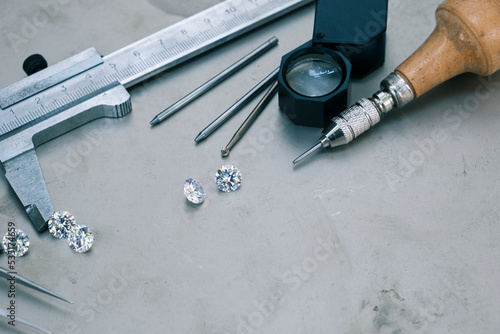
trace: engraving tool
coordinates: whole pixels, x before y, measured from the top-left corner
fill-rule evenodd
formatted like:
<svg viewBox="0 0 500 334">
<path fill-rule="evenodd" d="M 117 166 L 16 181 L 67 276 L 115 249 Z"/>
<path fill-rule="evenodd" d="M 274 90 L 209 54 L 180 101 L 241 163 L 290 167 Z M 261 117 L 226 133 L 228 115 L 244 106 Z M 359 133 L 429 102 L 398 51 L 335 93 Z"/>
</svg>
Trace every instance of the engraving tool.
<svg viewBox="0 0 500 334">
<path fill-rule="evenodd" d="M 200 132 L 194 140 L 197 143 L 205 139 L 216 130 L 225 122 L 239 111 L 258 95 L 266 88 L 270 86 L 272 82 L 276 80 L 279 69 L 278 68 L 261 81 L 242 97 L 223 113 L 219 116 L 212 122 Z"/>
<path fill-rule="evenodd" d="M 321 138 L 317 144 L 293 161 L 294 164 L 306 158 L 319 149 L 347 144 L 380 121 L 381 116 L 394 108 L 400 108 L 417 98 L 436 86 L 460 74 L 468 72 L 483 76 L 491 75 L 500 69 L 500 0 L 446 0 L 437 8 L 436 15 L 437 24 L 434 31 L 420 48 L 383 80 L 381 84 L 381 89 L 370 98 L 363 98 L 331 120 L 330 125 L 326 127 Z"/>
<path fill-rule="evenodd" d="M 221 156 L 225 157 L 229 156 L 230 151 L 243 136 L 246 132 L 251 126 L 262 112 L 271 100 L 277 91 L 277 80 L 271 84 L 271 86 L 262 98 L 235 133 L 229 142 L 225 147 L 221 149 Z M 277 77 L 278 68 L 273 72 Z"/>
<path fill-rule="evenodd" d="M 88 122 L 100 117 L 122 117 L 131 111 L 130 96 L 125 89 L 178 64 L 226 42 L 291 11 L 312 2 L 312 0 L 227 0 L 110 54 L 103 57 L 93 48 L 33 74 L 30 69 L 27 78 L 0 90 L 0 161 L 5 170 L 6 178 L 15 192 L 37 230 L 42 232 L 47 226 L 47 221 L 54 211 L 35 151 L 35 147 Z"/>
<path fill-rule="evenodd" d="M 275 37 L 272 38 L 221 72 L 172 105 L 165 109 L 153 118 L 150 122 L 151 126 L 158 124 L 175 113 L 194 100 L 229 77 L 240 69 L 245 66 L 271 48 L 278 44 L 278 39 Z"/>
</svg>

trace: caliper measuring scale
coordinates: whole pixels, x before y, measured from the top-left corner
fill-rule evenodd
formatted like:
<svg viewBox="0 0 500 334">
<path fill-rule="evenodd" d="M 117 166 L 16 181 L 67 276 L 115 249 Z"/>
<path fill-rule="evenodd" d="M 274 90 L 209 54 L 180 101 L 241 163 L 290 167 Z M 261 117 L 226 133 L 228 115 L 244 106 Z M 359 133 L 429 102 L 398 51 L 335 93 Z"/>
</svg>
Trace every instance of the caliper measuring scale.
<svg viewBox="0 0 500 334">
<path fill-rule="evenodd" d="M 347 144 L 380 121 L 381 115 L 393 109 L 402 107 L 438 85 L 458 75 L 469 72 L 482 76 L 491 75 L 500 69 L 500 0 L 446 0 L 438 8 L 436 12 L 436 28 L 424 44 L 382 81 L 380 90 L 375 93 L 371 98 L 364 98 L 358 101 L 352 106 L 335 117 L 324 131 L 318 143 L 293 161 L 294 165 L 322 148 L 334 147 Z"/>
<path fill-rule="evenodd" d="M 312 2 L 312 0 L 227 0 L 218 4 L 103 57 L 92 47 L 76 55 L 35 73 L 20 81 L 0 90 L 0 163 L 5 171 L 5 176 L 38 232 L 46 229 L 47 221 L 54 211 L 47 187 L 35 151 L 36 147 L 75 128 L 101 117 L 123 117 L 132 110 L 130 96 L 126 89 L 168 69 L 254 29 L 293 10 Z"/>
</svg>

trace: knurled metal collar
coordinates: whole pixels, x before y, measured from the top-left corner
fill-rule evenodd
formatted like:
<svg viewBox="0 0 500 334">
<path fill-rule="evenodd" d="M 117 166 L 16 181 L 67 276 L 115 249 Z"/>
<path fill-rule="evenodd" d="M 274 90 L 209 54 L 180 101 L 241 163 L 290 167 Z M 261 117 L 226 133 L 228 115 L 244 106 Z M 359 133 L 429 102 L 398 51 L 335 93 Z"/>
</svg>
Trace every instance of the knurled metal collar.
<svg viewBox="0 0 500 334">
<path fill-rule="evenodd" d="M 395 103 L 398 108 L 402 107 L 412 101 L 414 98 L 413 90 L 403 78 L 396 73 L 392 72 L 381 82 L 381 89 L 382 89 L 388 92 L 393 96 Z"/>
<path fill-rule="evenodd" d="M 375 106 L 370 100 L 363 98 L 351 107 L 340 114 L 339 117 L 345 120 L 354 138 L 358 137 L 361 134 L 380 121 L 380 115 L 378 110 Z"/>
</svg>

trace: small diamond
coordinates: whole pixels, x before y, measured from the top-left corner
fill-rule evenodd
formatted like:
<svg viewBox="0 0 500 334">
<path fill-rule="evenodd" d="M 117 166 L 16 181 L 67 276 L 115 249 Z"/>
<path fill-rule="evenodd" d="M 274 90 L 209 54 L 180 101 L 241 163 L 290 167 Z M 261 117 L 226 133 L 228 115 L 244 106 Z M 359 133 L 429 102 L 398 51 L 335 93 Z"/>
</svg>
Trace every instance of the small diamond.
<svg viewBox="0 0 500 334">
<path fill-rule="evenodd" d="M 200 182 L 194 179 L 190 178 L 185 181 L 184 186 L 184 193 L 187 199 L 191 202 L 195 204 L 199 204 L 203 203 L 206 197 L 206 193 Z"/>
<path fill-rule="evenodd" d="M 76 225 L 75 219 L 69 212 L 65 211 L 60 211 L 53 214 L 51 218 L 48 220 L 48 224 L 49 232 L 55 237 L 60 239 L 64 239 L 68 237 L 69 232 L 72 227 Z"/>
<path fill-rule="evenodd" d="M 241 173 L 239 169 L 231 165 L 225 165 L 220 168 L 217 172 L 215 176 L 215 181 L 217 186 L 221 191 L 225 192 L 229 192 L 237 190 L 240 187 L 242 179 Z"/>
<path fill-rule="evenodd" d="M 92 232 L 90 228 L 84 225 L 74 225 L 69 232 L 68 237 L 69 246 L 75 251 L 79 253 L 87 252 L 92 246 L 94 241 L 94 237 Z"/>
<path fill-rule="evenodd" d="M 28 252 L 30 243 L 29 239 L 25 232 L 17 229 L 5 234 L 2 241 L 2 245 L 4 250 L 8 255 L 18 257 L 22 257 Z"/>
</svg>

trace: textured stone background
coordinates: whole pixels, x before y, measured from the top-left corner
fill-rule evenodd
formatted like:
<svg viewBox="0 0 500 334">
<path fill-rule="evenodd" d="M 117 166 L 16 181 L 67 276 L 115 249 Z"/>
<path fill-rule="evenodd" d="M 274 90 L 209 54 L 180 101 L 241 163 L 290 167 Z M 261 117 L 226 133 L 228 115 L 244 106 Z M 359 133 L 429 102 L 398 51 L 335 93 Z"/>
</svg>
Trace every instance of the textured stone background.
<svg viewBox="0 0 500 334">
<path fill-rule="evenodd" d="M 500 74 L 481 81 L 473 75 L 464 75 L 442 85 L 405 108 L 386 116 L 382 123 L 349 146 L 324 152 L 293 168 L 291 161 L 315 142 L 321 131 L 294 126 L 278 111 L 278 98 L 274 99 L 226 161 L 218 153 L 251 110 L 251 105 L 198 146 L 192 142 L 196 134 L 278 65 L 281 56 L 311 38 L 314 10 L 311 6 L 130 90 L 134 111 L 121 120 L 97 120 L 39 147 L 37 152 L 56 210 L 67 210 L 95 230 L 96 243 L 89 254 L 74 254 L 63 241 L 35 232 L 2 174 L 0 181 L 0 227 L 12 221 L 30 235 L 32 245 L 28 255 L 17 262 L 17 271 L 76 302 L 70 306 L 19 287 L 17 314 L 57 333 L 445 333 L 496 333 L 499 327 L 500 229 L 499 155 L 500 121 L 498 109 Z M 22 0 L 0 3 L 0 87 L 25 77 L 20 66 L 29 53 L 43 53 L 51 65 L 93 45 L 103 56 L 213 4 L 218 1 L 192 1 L 59 0 L 58 6 L 46 7 L 50 0 Z M 423 42 L 433 29 L 437 0 L 396 0 L 390 2 L 386 65 L 363 80 L 352 81 L 351 101 L 374 93 L 380 81 Z M 275 34 L 280 40 L 279 46 L 153 130 L 148 123 L 154 115 Z M 224 163 L 234 163 L 243 172 L 243 185 L 236 193 L 219 193 L 213 182 L 214 172 Z M 184 180 L 190 177 L 200 180 L 207 191 L 207 200 L 200 208 L 188 205 L 181 190 Z M 21 34 L 37 19 L 34 31 L 26 31 L 25 40 L 15 48 L 7 37 L 9 33 Z M 0 282 L 0 305 L 7 304 L 6 282 Z M 0 320 L 0 333 L 13 329 Z"/>
</svg>

